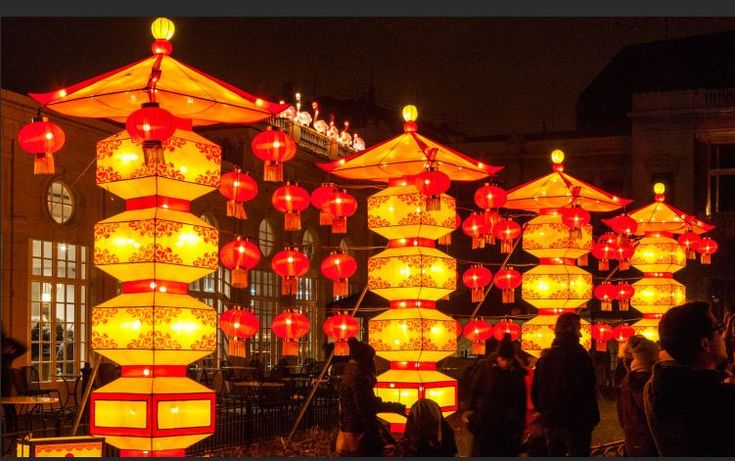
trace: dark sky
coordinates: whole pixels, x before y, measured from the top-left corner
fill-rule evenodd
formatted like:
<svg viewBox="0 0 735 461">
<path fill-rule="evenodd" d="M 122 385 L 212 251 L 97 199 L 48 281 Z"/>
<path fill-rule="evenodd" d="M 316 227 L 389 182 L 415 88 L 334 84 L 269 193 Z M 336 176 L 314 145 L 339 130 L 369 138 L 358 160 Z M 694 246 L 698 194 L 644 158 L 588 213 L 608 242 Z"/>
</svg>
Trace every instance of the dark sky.
<svg viewBox="0 0 735 461">
<path fill-rule="evenodd" d="M 273 100 L 290 97 L 282 93 L 283 83 L 292 82 L 308 101 L 318 95 L 349 97 L 365 93 L 372 77 L 378 102 L 400 105 L 414 101 L 425 116 L 444 114 L 476 135 L 538 132 L 544 123 L 549 131 L 574 129 L 575 98 L 624 45 L 735 29 L 735 18 L 385 18 L 173 18 L 177 31 L 172 40 L 174 57 L 256 95 Z M 44 92 L 72 84 L 150 55 L 150 22 L 155 18 L 3 18 L 2 23 L 2 87 L 21 92 Z"/>
</svg>

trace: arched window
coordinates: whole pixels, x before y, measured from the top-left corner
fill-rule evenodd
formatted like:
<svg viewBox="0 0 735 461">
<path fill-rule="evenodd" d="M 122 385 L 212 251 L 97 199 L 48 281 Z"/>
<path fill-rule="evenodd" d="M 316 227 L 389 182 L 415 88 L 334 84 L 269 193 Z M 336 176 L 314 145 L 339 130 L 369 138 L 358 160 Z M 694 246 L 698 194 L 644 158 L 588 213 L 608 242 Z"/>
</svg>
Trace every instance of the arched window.
<svg viewBox="0 0 735 461">
<path fill-rule="evenodd" d="M 310 229 L 305 231 L 302 237 L 302 252 L 307 255 L 310 260 L 314 257 L 315 243 L 315 239 L 313 231 Z"/>
<path fill-rule="evenodd" d="M 269 256 L 273 250 L 274 246 L 275 235 L 271 224 L 268 219 L 264 219 L 259 223 L 259 228 L 258 235 L 259 245 L 261 252 L 265 257 Z"/>
<path fill-rule="evenodd" d="M 200 219 L 214 227 L 218 229 L 219 228 L 219 224 L 217 220 L 212 214 L 208 213 L 205 213 L 200 216 Z"/>
<path fill-rule="evenodd" d="M 51 183 L 47 192 L 47 205 L 49 213 L 53 220 L 58 223 L 61 224 L 67 223 L 71 218 L 74 211 L 74 202 L 73 197 L 69 188 L 65 183 L 59 180 L 56 180 Z"/>
</svg>

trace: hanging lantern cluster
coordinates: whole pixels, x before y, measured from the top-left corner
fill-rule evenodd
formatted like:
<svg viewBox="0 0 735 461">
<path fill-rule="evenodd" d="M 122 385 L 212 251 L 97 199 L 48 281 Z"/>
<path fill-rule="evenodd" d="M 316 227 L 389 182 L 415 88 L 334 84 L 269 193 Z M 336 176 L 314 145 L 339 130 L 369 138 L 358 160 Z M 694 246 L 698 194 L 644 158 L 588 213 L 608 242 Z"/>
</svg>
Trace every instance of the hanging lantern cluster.
<svg viewBox="0 0 735 461">
<path fill-rule="evenodd" d="M 479 264 L 474 264 L 464 272 L 462 278 L 465 285 L 466 286 L 471 289 L 471 298 L 472 302 L 479 302 L 483 301 L 485 293 L 485 288 L 492 282 L 493 278 L 492 272 L 490 270 Z"/>
<path fill-rule="evenodd" d="M 326 182 L 313 190 L 310 197 L 312 206 L 319 211 L 319 224 L 322 226 L 332 225 L 332 217 L 328 209 L 325 205 L 336 189 L 336 185 L 334 183 Z"/>
<path fill-rule="evenodd" d="M 295 157 L 297 149 L 296 143 L 289 135 L 270 126 L 268 126 L 266 130 L 256 135 L 253 139 L 251 145 L 253 154 L 261 160 L 265 162 L 263 180 L 269 182 L 283 182 L 283 163 Z"/>
<path fill-rule="evenodd" d="M 485 244 L 495 244 L 495 239 L 494 228 L 496 224 L 501 218 L 497 210 L 505 204 L 507 199 L 507 194 L 505 190 L 498 186 L 486 182 L 482 187 L 478 188 L 474 195 L 475 204 L 485 212 L 480 216 L 484 224 L 481 228 L 483 233 L 480 237 L 485 241 L 481 245 L 482 248 Z"/>
<path fill-rule="evenodd" d="M 357 269 L 357 261 L 350 255 L 344 251 L 339 250 L 330 253 L 321 263 L 321 271 L 324 276 L 333 282 L 333 297 L 347 296 L 349 292 L 348 278 L 354 275 Z"/>
<path fill-rule="evenodd" d="M 462 229 L 465 234 L 472 238 L 472 249 L 477 249 L 484 248 L 487 240 L 488 231 L 487 222 L 484 215 L 479 214 L 476 212 L 472 212 L 462 223 Z"/>
<path fill-rule="evenodd" d="M 275 254 L 271 261 L 271 266 L 274 272 L 282 277 L 282 295 L 296 295 L 298 286 L 298 278 L 302 276 L 308 271 L 310 264 L 308 257 L 303 253 L 288 245 L 285 249 Z"/>
<path fill-rule="evenodd" d="M 472 353 L 475 355 L 486 355 L 486 341 L 493 336 L 493 327 L 490 323 L 483 319 L 472 319 L 467 322 L 464 328 L 464 336 L 472 342 Z"/>
<path fill-rule="evenodd" d="M 284 231 L 296 231 L 301 230 L 301 212 L 308 208 L 310 204 L 310 196 L 307 190 L 295 183 L 287 181 L 286 184 L 275 190 L 272 197 L 272 204 L 278 211 L 284 213 Z"/>
<path fill-rule="evenodd" d="M 331 219 L 332 225 L 331 230 L 333 234 L 345 234 L 347 231 L 347 218 L 355 214 L 357 207 L 357 200 L 344 189 L 339 190 L 335 189 L 328 197 L 326 201 L 323 205 L 326 209 Z"/>
<path fill-rule="evenodd" d="M 57 125 L 48 121 L 48 118 L 39 116 L 32 119 L 31 123 L 22 127 L 18 134 L 18 142 L 21 148 L 28 153 L 34 155 L 34 175 L 49 174 L 55 174 L 55 166 L 53 154 L 57 152 L 64 146 L 65 140 L 65 135 L 62 129 Z"/>
<path fill-rule="evenodd" d="M 261 255 L 258 245 L 248 239 L 238 235 L 234 240 L 226 244 L 220 251 L 220 261 L 224 267 L 231 271 L 231 285 L 236 288 L 246 288 L 249 284 L 249 271 L 256 267 L 260 263 Z"/>
<path fill-rule="evenodd" d="M 600 322 L 595 324 L 591 328 L 591 333 L 592 337 L 595 341 L 597 351 L 607 351 L 607 342 L 615 337 L 614 329 L 605 323 Z"/>
<path fill-rule="evenodd" d="M 323 327 L 323 331 L 327 337 L 334 340 L 334 356 L 349 356 L 349 351 L 347 340 L 351 337 L 356 336 L 359 331 L 359 323 L 354 317 L 344 312 L 326 318 Z"/>
<path fill-rule="evenodd" d="M 287 356 L 299 356 L 299 344 L 298 340 L 309 332 L 310 326 L 309 319 L 295 309 L 290 309 L 280 314 L 273 319 L 271 328 L 274 334 L 278 337 L 282 339 L 282 355 Z"/>
<path fill-rule="evenodd" d="M 251 310 L 243 309 L 239 306 L 235 306 L 220 314 L 219 326 L 223 333 L 227 336 L 228 342 L 228 355 L 236 357 L 246 357 L 244 340 L 253 336 L 257 333 L 260 325 L 258 319 Z"/>
<path fill-rule="evenodd" d="M 234 170 L 222 175 L 220 181 L 219 192 L 224 196 L 227 201 L 226 216 L 234 217 L 237 219 L 247 219 L 247 215 L 242 203 L 253 200 L 258 195 L 258 187 L 257 183 L 249 174 L 241 172 L 240 168 L 235 168 Z"/>
</svg>

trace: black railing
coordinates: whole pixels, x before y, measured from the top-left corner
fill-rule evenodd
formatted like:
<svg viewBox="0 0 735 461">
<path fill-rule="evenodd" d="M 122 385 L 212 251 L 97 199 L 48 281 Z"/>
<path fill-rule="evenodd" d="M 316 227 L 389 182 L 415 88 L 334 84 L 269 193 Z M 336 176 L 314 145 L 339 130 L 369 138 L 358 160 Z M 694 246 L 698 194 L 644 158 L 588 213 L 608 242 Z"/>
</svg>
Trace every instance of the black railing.
<svg viewBox="0 0 735 461">
<path fill-rule="evenodd" d="M 333 160 L 351 155 L 356 151 L 350 147 L 339 143 L 335 140 L 325 135 L 318 132 L 311 127 L 299 125 L 288 119 L 276 117 L 271 117 L 266 123 L 278 127 L 292 136 L 300 148 L 326 160 Z"/>
</svg>

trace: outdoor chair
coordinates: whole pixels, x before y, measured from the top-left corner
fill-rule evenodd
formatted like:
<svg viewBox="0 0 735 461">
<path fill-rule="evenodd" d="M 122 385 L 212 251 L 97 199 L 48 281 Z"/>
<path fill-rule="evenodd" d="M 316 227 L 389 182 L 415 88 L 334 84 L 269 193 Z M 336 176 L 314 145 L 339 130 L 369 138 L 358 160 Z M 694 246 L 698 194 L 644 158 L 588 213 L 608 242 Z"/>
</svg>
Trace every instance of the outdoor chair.
<svg viewBox="0 0 735 461">
<path fill-rule="evenodd" d="M 31 430 L 33 425 L 33 420 L 40 420 L 45 433 L 47 421 L 52 420 L 56 428 L 57 436 L 60 432 L 62 419 L 74 414 L 73 409 L 65 409 L 64 402 L 58 389 L 53 388 L 45 389 L 41 389 L 40 376 L 37 369 L 32 366 L 22 366 L 22 367 L 11 369 L 11 375 L 17 394 L 23 396 L 39 396 L 54 397 L 58 399 L 58 404 L 44 405 L 40 404 L 32 406 L 22 415 L 18 415 L 27 417 Z"/>
</svg>

